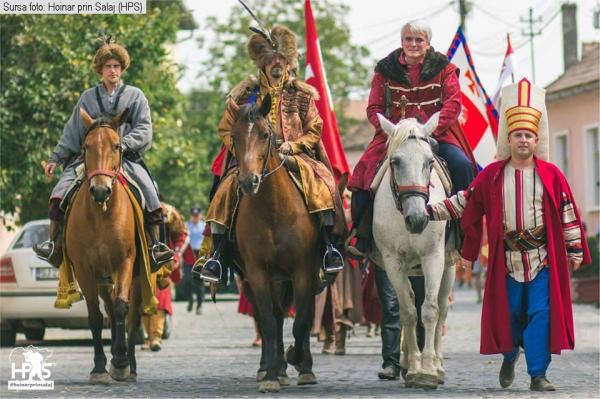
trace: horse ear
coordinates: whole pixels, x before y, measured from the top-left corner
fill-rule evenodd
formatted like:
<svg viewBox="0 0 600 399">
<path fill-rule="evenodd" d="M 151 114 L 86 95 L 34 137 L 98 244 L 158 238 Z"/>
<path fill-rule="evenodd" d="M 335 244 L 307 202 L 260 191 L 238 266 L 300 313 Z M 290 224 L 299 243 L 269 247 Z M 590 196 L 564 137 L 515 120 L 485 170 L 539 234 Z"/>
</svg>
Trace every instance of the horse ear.
<svg viewBox="0 0 600 399">
<path fill-rule="evenodd" d="M 113 118 L 111 123 L 114 127 L 118 127 L 122 125 L 126 120 L 129 113 L 129 108 L 127 107 L 120 113 Z"/>
<path fill-rule="evenodd" d="M 384 131 L 390 136 L 394 136 L 396 130 L 395 127 L 397 127 L 384 116 L 383 115 L 378 113 L 377 115 L 381 126 Z"/>
<path fill-rule="evenodd" d="M 431 135 L 436 128 L 437 128 L 439 120 L 439 116 L 440 112 L 436 112 L 436 113 L 432 115 L 425 125 L 424 127 L 428 135 Z"/>
<path fill-rule="evenodd" d="M 260 109 L 260 113 L 263 117 L 267 117 L 271 109 L 272 104 L 271 96 L 269 92 L 264 98 L 261 104 Z"/>
<path fill-rule="evenodd" d="M 83 121 L 85 127 L 87 128 L 94 123 L 94 119 L 92 119 L 88 113 L 87 113 L 83 107 L 80 107 L 79 110 L 80 115 Z"/>
</svg>

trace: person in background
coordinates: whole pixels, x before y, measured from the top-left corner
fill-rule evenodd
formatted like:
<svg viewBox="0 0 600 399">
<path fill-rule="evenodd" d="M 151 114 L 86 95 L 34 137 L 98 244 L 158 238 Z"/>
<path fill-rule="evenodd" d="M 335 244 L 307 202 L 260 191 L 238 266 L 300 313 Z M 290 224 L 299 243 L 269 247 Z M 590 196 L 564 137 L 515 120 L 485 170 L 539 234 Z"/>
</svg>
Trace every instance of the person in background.
<svg viewBox="0 0 600 399">
<path fill-rule="evenodd" d="M 202 305 L 204 297 L 204 285 L 199 281 L 192 279 L 192 267 L 198 258 L 204 237 L 204 233 L 206 226 L 200 207 L 196 205 L 191 207 L 190 212 L 190 218 L 187 223 L 187 227 L 189 234 L 191 253 L 184 256 L 184 279 L 183 277 L 184 290 L 187 294 L 188 300 L 187 312 L 191 312 L 194 305 L 194 294 L 196 297 L 196 314 L 200 315 L 202 312 Z"/>
</svg>

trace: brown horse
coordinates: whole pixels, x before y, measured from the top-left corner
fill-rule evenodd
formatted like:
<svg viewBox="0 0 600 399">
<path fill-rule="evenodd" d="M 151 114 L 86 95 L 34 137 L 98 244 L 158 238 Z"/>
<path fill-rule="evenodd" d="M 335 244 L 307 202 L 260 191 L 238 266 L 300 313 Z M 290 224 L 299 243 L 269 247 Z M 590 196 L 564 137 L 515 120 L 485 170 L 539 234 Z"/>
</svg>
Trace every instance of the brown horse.
<svg viewBox="0 0 600 399">
<path fill-rule="evenodd" d="M 80 114 L 87 129 L 83 145 L 85 178 L 73 200 L 66 226 L 65 245 L 67 261 L 72 264 L 75 275 L 86 301 L 88 312 L 88 319 L 93 338 L 94 352 L 94 367 L 91 372 L 89 382 L 107 384 L 110 379 L 136 381 L 135 342 L 134 337 L 140 325 L 141 299 L 139 277 L 134 277 L 134 265 L 136 257 L 134 210 L 127 193 L 118 178 L 122 163 L 121 137 L 117 130 L 127 117 L 128 109 L 115 116 L 104 114 L 94 120 L 80 107 Z M 101 335 L 103 324 L 103 316 L 99 307 L 99 296 L 103 300 L 111 327 L 111 354 L 110 378 L 106 370 L 106 358 L 103 348 Z M 125 322 L 129 315 L 128 328 L 129 342 L 127 342 Z"/>
<path fill-rule="evenodd" d="M 281 385 L 290 383 L 285 371 L 288 363 L 295 366 L 299 372 L 298 384 L 316 384 L 316 378 L 312 371 L 312 358 L 310 353 L 309 338 L 314 312 L 314 300 L 319 282 L 319 233 L 315 218 L 310 215 L 301 193 L 295 186 L 276 147 L 276 137 L 267 117 L 271 106 L 271 99 L 268 95 L 260 106 L 249 104 L 242 106 L 237 113 L 232 130 L 233 145 L 239 166 L 238 182 L 243 194 L 240 199 L 235 225 L 237 247 L 246 284 L 250 289 L 248 296 L 254 306 L 263 342 L 260 368 L 257 377 L 260 392 L 278 392 Z M 282 329 L 285 311 L 292 299 L 290 290 L 292 290 L 296 313 L 293 328 L 295 344 L 288 349 L 284 358 Z"/>
</svg>

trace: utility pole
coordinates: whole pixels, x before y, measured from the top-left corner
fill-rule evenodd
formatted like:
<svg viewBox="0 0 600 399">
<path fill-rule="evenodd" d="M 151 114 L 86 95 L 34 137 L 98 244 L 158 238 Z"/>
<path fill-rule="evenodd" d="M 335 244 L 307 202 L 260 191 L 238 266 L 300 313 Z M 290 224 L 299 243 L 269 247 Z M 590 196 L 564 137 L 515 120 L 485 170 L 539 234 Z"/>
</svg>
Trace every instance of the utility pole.
<svg viewBox="0 0 600 399">
<path fill-rule="evenodd" d="M 541 34 L 541 30 L 534 31 L 534 26 L 533 28 L 534 23 L 542 23 L 542 18 L 541 16 L 535 19 L 533 17 L 533 10 L 530 6 L 529 10 L 529 14 L 527 20 L 521 17 L 520 21 L 528 23 L 528 31 L 522 31 L 523 36 L 529 36 L 531 53 L 531 58 L 532 80 L 535 85 L 536 80 L 535 73 L 534 43 L 534 37 Z"/>
<path fill-rule="evenodd" d="M 470 4 L 466 1 L 468 0 L 458 0 L 459 6 L 460 23 L 460 27 L 464 35 L 466 32 L 466 28 L 465 23 L 466 17 L 470 10 Z"/>
</svg>

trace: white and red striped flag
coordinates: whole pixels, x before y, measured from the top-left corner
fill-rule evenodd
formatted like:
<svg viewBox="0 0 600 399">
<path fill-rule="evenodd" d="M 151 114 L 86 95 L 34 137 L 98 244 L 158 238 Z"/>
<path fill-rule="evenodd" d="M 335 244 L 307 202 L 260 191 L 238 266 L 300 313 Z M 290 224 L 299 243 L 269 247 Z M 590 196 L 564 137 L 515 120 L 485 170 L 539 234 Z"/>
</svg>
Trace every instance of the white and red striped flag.
<svg viewBox="0 0 600 399">
<path fill-rule="evenodd" d="M 330 161 L 337 181 L 341 178 L 347 178 L 349 173 L 349 167 L 342 143 L 338 128 L 331 95 L 323 66 L 316 24 L 314 19 L 310 0 L 305 0 L 306 60 L 305 81 L 316 88 L 320 97 L 316 102 L 316 106 L 323 121 L 322 134 L 322 141 Z"/>
<path fill-rule="evenodd" d="M 514 75 L 516 74 L 517 70 L 515 62 L 515 58 L 513 49 L 511 45 L 509 32 L 507 34 L 507 48 L 500 75 L 492 100 L 492 101 L 497 110 L 498 109 L 501 90 L 506 79 L 510 76 L 513 84 L 514 82 Z"/>
<path fill-rule="evenodd" d="M 493 162 L 496 151 L 496 143 L 498 120 L 498 114 L 492 102 L 484 89 L 478 76 L 464 35 L 460 26 L 447 53 L 448 58 L 460 69 L 459 81 L 461 86 L 462 112 L 459 119 L 466 137 L 472 149 L 476 161 L 480 167 L 484 167 Z"/>
</svg>

